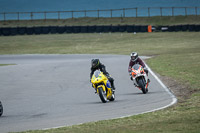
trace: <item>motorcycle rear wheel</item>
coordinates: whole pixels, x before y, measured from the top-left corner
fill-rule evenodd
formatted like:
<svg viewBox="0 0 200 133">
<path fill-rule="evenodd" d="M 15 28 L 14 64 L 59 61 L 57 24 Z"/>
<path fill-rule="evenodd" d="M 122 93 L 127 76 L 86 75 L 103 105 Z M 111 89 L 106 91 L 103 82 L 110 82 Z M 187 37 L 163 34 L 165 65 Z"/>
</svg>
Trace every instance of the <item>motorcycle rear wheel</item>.
<svg viewBox="0 0 200 133">
<path fill-rule="evenodd" d="M 138 84 L 141 89 L 144 95 L 145 94 L 148 92 L 146 88 L 145 89 L 145 84 L 143 79 L 142 78 L 138 80 Z"/>
<path fill-rule="evenodd" d="M 0 102 L 0 116 L 2 116 L 3 112 L 3 107 L 1 101 Z"/>
<path fill-rule="evenodd" d="M 111 98 L 108 100 L 113 101 L 115 100 L 115 94 L 112 94 Z"/>
<path fill-rule="evenodd" d="M 102 102 L 105 103 L 107 102 L 107 97 L 106 92 L 104 92 L 102 87 L 100 87 L 98 88 L 99 92 L 99 95 Z"/>
</svg>

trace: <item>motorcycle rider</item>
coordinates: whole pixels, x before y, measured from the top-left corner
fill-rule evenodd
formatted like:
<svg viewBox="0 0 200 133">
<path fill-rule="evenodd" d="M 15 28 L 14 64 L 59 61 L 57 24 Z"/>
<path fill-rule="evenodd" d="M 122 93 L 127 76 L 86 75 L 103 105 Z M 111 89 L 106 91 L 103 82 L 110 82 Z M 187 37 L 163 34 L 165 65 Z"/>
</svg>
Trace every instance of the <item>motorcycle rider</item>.
<svg viewBox="0 0 200 133">
<path fill-rule="evenodd" d="M 105 65 L 101 63 L 99 59 L 92 59 L 91 62 L 91 69 L 90 78 L 91 80 L 93 73 L 94 75 L 94 71 L 98 69 L 102 72 L 103 72 L 104 75 L 106 75 L 111 84 L 113 91 L 115 91 L 114 80 L 106 70 Z"/>
<path fill-rule="evenodd" d="M 140 57 L 139 57 L 137 52 L 132 52 L 130 55 L 131 58 L 129 64 L 128 71 L 130 75 L 130 79 L 133 80 L 132 76 L 131 75 L 131 70 L 132 66 L 136 64 L 140 64 L 143 68 L 147 75 L 148 77 L 148 69 L 147 69 L 145 64 Z M 148 81 L 150 82 L 149 78 Z"/>
</svg>

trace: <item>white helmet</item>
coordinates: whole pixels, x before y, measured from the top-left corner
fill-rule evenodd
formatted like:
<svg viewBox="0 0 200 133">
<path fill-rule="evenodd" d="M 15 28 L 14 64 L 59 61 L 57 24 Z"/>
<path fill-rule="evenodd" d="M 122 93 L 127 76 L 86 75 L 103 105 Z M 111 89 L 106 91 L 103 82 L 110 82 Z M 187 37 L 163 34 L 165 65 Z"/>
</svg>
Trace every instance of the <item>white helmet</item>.
<svg viewBox="0 0 200 133">
<path fill-rule="evenodd" d="M 131 56 L 131 59 L 134 63 L 138 58 L 138 53 L 136 52 L 132 52 L 130 56 Z"/>
</svg>

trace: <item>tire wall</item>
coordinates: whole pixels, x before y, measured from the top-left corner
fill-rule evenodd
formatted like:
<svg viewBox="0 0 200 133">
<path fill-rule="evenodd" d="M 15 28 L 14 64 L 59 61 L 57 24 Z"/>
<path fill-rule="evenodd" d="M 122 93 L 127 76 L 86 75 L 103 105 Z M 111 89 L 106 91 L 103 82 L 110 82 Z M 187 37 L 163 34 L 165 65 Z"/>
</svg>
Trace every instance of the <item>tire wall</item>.
<svg viewBox="0 0 200 133">
<path fill-rule="evenodd" d="M 0 28 L 0 36 L 5 36 L 24 35 L 31 35 L 50 34 L 54 34 L 73 33 L 105 33 L 114 32 L 112 33 L 119 32 L 126 32 L 130 33 L 139 32 L 148 32 L 148 25 L 113 25 L 95 25 L 91 26 L 51 26 L 27 27 L 12 27 Z M 187 24 L 186 25 L 182 25 L 162 26 L 152 26 L 152 31 L 155 32 L 177 32 L 181 31 L 186 32 L 199 32 L 200 30 L 200 25 L 190 24 L 191 25 Z"/>
</svg>

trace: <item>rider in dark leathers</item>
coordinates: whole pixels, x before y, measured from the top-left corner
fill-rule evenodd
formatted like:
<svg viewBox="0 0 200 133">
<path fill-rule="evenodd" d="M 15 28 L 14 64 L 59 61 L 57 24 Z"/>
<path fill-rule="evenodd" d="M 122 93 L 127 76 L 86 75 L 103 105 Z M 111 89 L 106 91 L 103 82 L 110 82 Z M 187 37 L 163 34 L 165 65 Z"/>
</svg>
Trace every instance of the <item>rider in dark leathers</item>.
<svg viewBox="0 0 200 133">
<path fill-rule="evenodd" d="M 106 70 L 105 65 L 100 62 L 99 59 L 92 59 L 91 62 L 91 69 L 90 78 L 91 80 L 93 73 L 94 75 L 94 71 L 98 69 L 102 72 L 103 72 L 104 75 L 106 75 L 111 84 L 113 91 L 115 91 L 114 80 Z"/>
</svg>

